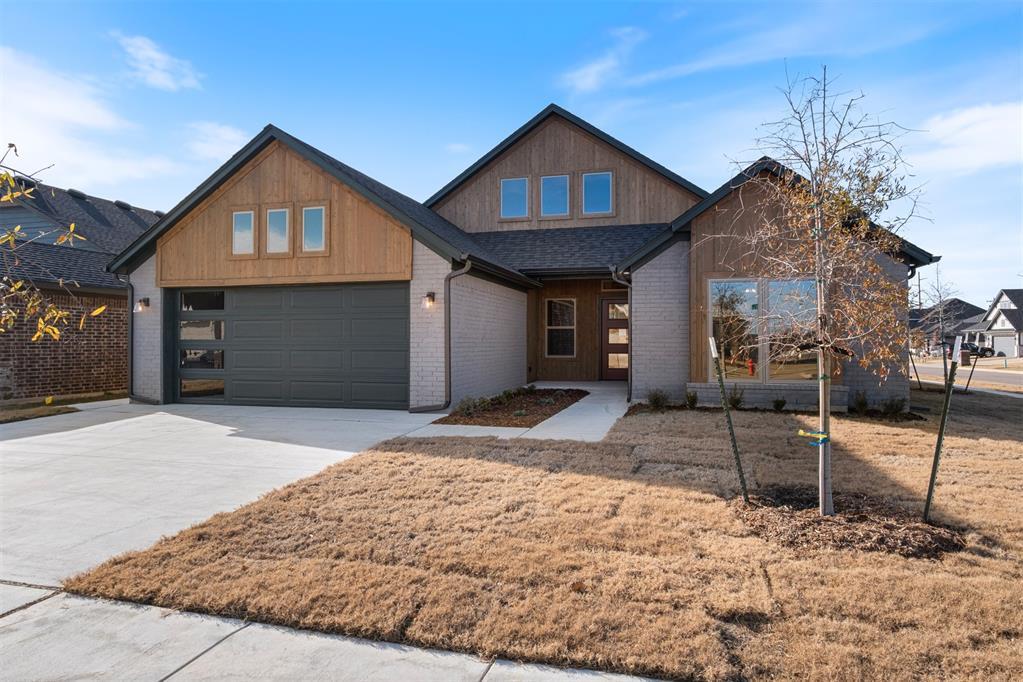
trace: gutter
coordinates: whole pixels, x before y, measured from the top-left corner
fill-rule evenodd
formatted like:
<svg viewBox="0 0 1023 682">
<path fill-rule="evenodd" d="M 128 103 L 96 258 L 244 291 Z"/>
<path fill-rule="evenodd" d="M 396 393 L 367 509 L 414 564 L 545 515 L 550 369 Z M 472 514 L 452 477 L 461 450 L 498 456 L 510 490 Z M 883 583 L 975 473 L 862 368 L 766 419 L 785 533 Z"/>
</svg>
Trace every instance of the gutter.
<svg viewBox="0 0 1023 682">
<path fill-rule="evenodd" d="M 419 413 L 440 411 L 449 408 L 451 401 L 451 378 L 452 374 L 451 363 L 451 281 L 457 277 L 465 275 L 472 269 L 473 265 L 467 254 L 462 254 L 465 265 L 460 269 L 449 272 L 444 278 L 444 309 L 445 367 L 445 385 L 444 392 L 445 398 L 442 404 L 413 407 L 408 408 L 410 413 Z"/>
<path fill-rule="evenodd" d="M 633 369 L 633 362 L 632 353 L 634 337 L 632 327 L 632 317 L 633 313 L 632 298 L 632 287 L 631 282 L 625 280 L 616 266 L 611 265 L 609 268 L 611 272 L 611 280 L 626 287 L 628 293 L 627 297 L 629 308 L 629 314 L 627 322 L 628 336 L 629 343 L 628 347 L 627 394 L 627 402 L 631 403 L 632 399 Z"/>
<path fill-rule="evenodd" d="M 153 405 L 159 405 L 159 402 L 151 399 L 136 395 L 134 391 L 133 356 L 133 337 L 134 295 L 134 289 L 129 278 L 123 278 L 118 273 L 117 278 L 125 284 L 127 288 L 127 339 L 128 353 L 127 364 L 128 380 L 127 384 L 129 401 Z"/>
</svg>

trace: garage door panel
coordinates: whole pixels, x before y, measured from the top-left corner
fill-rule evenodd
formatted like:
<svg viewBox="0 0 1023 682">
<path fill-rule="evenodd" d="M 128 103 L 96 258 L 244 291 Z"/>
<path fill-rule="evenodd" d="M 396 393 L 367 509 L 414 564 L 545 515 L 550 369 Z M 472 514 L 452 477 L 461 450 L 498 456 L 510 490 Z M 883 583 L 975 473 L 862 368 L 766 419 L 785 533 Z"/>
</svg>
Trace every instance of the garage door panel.
<svg viewBox="0 0 1023 682">
<path fill-rule="evenodd" d="M 223 383 L 224 393 L 206 392 L 195 386 L 178 397 L 199 402 L 236 402 L 241 404 L 346 406 L 405 409 L 408 404 L 409 368 L 409 292 L 407 283 L 235 288 L 225 289 L 223 311 L 189 311 L 180 314 L 189 327 L 185 336 L 197 338 L 178 341 L 179 348 L 223 350 L 223 371 L 199 370 L 193 366 L 178 367 L 180 380 L 217 375 Z"/>
</svg>

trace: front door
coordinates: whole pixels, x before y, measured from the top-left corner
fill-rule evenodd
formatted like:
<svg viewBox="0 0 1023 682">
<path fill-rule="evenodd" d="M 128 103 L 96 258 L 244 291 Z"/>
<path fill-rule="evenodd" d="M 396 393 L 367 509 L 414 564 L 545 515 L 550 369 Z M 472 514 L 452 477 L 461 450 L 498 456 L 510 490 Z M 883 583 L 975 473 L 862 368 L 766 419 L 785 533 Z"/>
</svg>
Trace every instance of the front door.
<svg viewBox="0 0 1023 682">
<path fill-rule="evenodd" d="M 602 350 L 601 379 L 626 381 L 628 377 L 629 355 L 629 305 L 626 299 L 601 299 L 601 344 Z"/>
</svg>

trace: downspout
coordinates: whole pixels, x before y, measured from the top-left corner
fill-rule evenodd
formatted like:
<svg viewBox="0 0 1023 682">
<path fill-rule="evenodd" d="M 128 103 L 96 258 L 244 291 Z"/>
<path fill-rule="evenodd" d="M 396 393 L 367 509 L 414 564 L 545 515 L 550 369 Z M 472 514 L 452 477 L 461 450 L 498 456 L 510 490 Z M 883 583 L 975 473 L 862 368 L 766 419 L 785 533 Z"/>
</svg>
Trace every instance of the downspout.
<svg viewBox="0 0 1023 682">
<path fill-rule="evenodd" d="M 410 413 L 433 412 L 447 409 L 451 402 L 451 378 L 452 374 L 451 365 L 451 310 L 452 306 L 451 297 L 451 281 L 455 278 L 467 274 L 473 266 L 466 253 L 462 255 L 466 265 L 460 269 L 449 272 L 444 278 L 444 301 L 445 373 L 445 387 L 444 391 L 445 399 L 442 404 L 414 407 L 409 409 Z"/>
<path fill-rule="evenodd" d="M 120 274 L 116 274 L 117 279 L 127 286 L 127 341 L 128 351 L 127 366 L 128 380 L 127 384 L 128 390 L 128 397 L 130 401 L 138 402 L 155 405 L 160 403 L 151 399 L 135 395 L 134 390 L 133 358 L 134 352 L 133 343 L 134 289 L 129 278 L 124 278 Z"/>
<path fill-rule="evenodd" d="M 616 266 L 609 266 L 611 273 L 611 280 L 626 287 L 629 312 L 627 323 L 628 337 L 629 343 L 628 347 L 627 394 L 627 402 L 631 402 L 632 398 L 633 370 L 633 363 L 632 352 L 634 339 L 632 327 L 632 317 L 633 313 L 632 298 L 632 287 L 631 282 L 625 280 L 618 271 Z"/>
</svg>

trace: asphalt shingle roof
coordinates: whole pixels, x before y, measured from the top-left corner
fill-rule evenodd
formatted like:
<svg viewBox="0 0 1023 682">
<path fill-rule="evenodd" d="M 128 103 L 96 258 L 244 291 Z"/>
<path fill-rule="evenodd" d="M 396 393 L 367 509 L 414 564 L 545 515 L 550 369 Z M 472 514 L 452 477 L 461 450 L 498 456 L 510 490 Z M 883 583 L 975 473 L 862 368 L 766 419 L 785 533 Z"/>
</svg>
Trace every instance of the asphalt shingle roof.
<svg viewBox="0 0 1023 682">
<path fill-rule="evenodd" d="M 473 233 L 472 238 L 504 262 L 527 274 L 542 274 L 546 272 L 590 270 L 588 271 L 608 271 L 609 266 L 617 265 L 656 235 L 670 229 L 667 223 L 623 225 L 595 227 L 571 227 L 537 230 L 522 230 Z"/>
<path fill-rule="evenodd" d="M 26 279 L 38 284 L 47 283 L 56 283 L 62 278 L 65 286 L 73 291 L 75 283 L 82 287 L 117 288 L 126 287 L 114 274 L 107 272 L 105 267 L 111 256 L 107 253 L 63 245 L 57 246 L 36 242 L 20 243 L 14 253 L 5 249 L 0 262 L 0 268 L 13 279 Z"/>
</svg>

